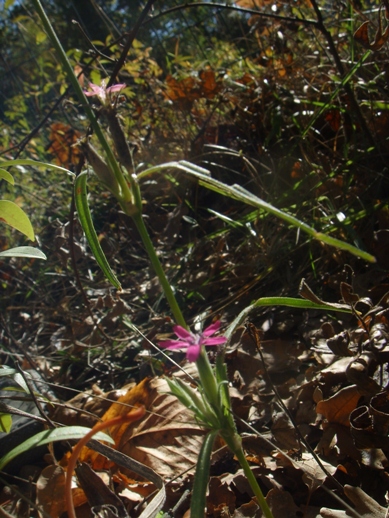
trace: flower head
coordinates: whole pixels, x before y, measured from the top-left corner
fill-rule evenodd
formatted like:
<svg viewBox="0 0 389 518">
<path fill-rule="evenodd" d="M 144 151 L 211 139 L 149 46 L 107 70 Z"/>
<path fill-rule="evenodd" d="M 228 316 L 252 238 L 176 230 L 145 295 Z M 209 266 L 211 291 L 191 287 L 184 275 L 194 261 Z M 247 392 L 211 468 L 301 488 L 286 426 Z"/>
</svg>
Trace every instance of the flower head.
<svg viewBox="0 0 389 518">
<path fill-rule="evenodd" d="M 223 336 L 210 338 L 220 329 L 220 321 L 217 321 L 208 327 L 201 333 L 192 333 L 178 325 L 174 326 L 173 329 L 179 340 L 169 340 L 161 342 L 159 345 L 170 350 L 181 349 L 186 349 L 186 357 L 189 362 L 195 362 L 200 354 L 202 346 L 214 346 L 224 344 L 227 339 Z"/>
<path fill-rule="evenodd" d="M 109 100 L 109 98 L 112 93 L 120 92 L 120 91 L 127 86 L 124 84 L 118 84 L 111 86 L 107 88 L 106 85 L 106 81 L 102 79 L 101 86 L 91 83 L 89 85 L 89 90 L 83 92 L 87 96 L 97 96 L 104 105 L 107 101 L 107 95 Z"/>
</svg>

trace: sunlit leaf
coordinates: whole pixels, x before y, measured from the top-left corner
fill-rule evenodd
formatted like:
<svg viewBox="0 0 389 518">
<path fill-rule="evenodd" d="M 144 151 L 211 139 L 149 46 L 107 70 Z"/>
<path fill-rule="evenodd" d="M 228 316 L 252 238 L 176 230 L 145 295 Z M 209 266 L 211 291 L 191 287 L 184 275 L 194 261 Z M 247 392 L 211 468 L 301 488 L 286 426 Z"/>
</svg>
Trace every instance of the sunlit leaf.
<svg viewBox="0 0 389 518">
<path fill-rule="evenodd" d="M 14 185 L 14 180 L 12 175 L 7 171 L 3 169 L 0 169 L 0 179 L 3 179 L 8 182 L 12 185 Z"/>
<path fill-rule="evenodd" d="M 349 418 L 350 413 L 356 408 L 358 402 L 361 397 L 361 393 L 357 389 L 356 385 L 351 385 L 340 390 L 328 399 L 318 402 L 316 408 L 316 412 L 323 415 L 329 423 L 337 423 L 348 427 L 350 423 Z"/>
<path fill-rule="evenodd" d="M 40 250 L 33 247 L 26 246 L 24 247 L 16 247 L 0 252 L 0 256 L 5 257 L 15 257 L 28 258 L 41 259 L 46 260 L 47 258 L 45 254 Z"/>
<path fill-rule="evenodd" d="M 4 222 L 26 235 L 32 242 L 35 238 L 33 229 L 30 221 L 28 217 L 24 211 L 17 205 L 14 202 L 6 200 L 0 200 L 0 221 Z"/>
<path fill-rule="evenodd" d="M 376 258 L 370 254 L 350 244 L 338 239 L 317 231 L 312 227 L 303 222 L 294 216 L 279 209 L 273 205 L 263 200 L 249 191 L 237 184 L 229 185 L 211 177 L 208 171 L 191 163 L 184 161 L 167 163 L 141 172 L 138 176 L 139 179 L 150 174 L 159 172 L 165 169 L 170 169 L 174 167 L 185 172 L 198 179 L 199 184 L 209 189 L 222 195 L 262 210 L 273 215 L 289 224 L 298 228 L 312 237 L 317 240 L 339 249 L 344 250 L 369 262 L 376 262 Z"/>
<path fill-rule="evenodd" d="M 12 425 L 12 417 L 10 414 L 4 413 L 0 413 L 0 431 L 1 431 L 8 434 L 11 429 Z"/>
</svg>

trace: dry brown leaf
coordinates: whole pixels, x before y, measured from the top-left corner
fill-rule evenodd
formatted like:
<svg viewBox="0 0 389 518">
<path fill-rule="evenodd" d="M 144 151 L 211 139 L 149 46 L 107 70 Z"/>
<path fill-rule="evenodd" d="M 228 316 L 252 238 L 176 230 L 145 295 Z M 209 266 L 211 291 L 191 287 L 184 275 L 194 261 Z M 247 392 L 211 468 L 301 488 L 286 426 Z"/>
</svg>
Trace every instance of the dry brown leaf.
<svg viewBox="0 0 389 518">
<path fill-rule="evenodd" d="M 282 466 L 288 466 L 293 465 L 295 468 L 304 471 L 303 480 L 310 490 L 315 489 L 323 483 L 327 476 L 323 469 L 318 464 L 315 458 L 309 453 L 302 453 L 300 459 L 296 460 L 286 456 L 278 452 L 277 457 L 278 464 Z M 322 464 L 329 474 L 333 475 L 337 468 L 322 460 L 321 459 Z"/>
<path fill-rule="evenodd" d="M 113 404 L 103 417 L 103 421 L 128 412 L 135 405 L 144 404 L 148 412 L 146 417 L 137 423 L 125 424 L 110 430 L 111 435 L 115 441 L 116 449 L 121 452 L 153 469 L 162 477 L 174 477 L 195 465 L 202 442 L 204 432 L 194 421 L 193 414 L 179 402 L 176 397 L 169 394 L 169 388 L 165 379 L 155 378 L 144 380 Z M 80 457 L 81 461 L 90 463 L 96 471 L 108 468 L 111 464 L 107 459 L 91 450 L 84 449 Z"/>
<path fill-rule="evenodd" d="M 67 506 L 65 500 L 65 476 L 64 469 L 57 465 L 50 465 L 43 469 L 37 482 L 36 487 L 36 503 L 42 510 L 53 518 L 59 518 L 66 510 Z M 43 517 L 41 513 L 38 514 Z"/>
<path fill-rule="evenodd" d="M 154 469 L 160 476 L 172 478 L 182 473 L 196 464 L 199 452 L 203 441 L 204 431 L 194 421 L 193 414 L 180 403 L 175 396 L 168 394 L 169 387 L 164 379 L 155 378 L 150 384 L 150 388 L 152 403 L 148 408 L 149 412 L 146 418 L 127 428 L 119 444 L 120 451 L 134 459 Z"/>
<path fill-rule="evenodd" d="M 282 489 L 272 488 L 266 496 L 266 500 L 272 512 L 274 518 L 284 518 L 288 516 L 298 516 L 298 513 L 302 511 L 295 505 L 292 495 L 289 492 L 281 490 Z"/>
<path fill-rule="evenodd" d="M 80 150 L 75 145 L 81 134 L 70 126 L 59 123 L 53 123 L 51 127 L 50 139 L 51 143 L 49 149 L 49 151 L 55 155 L 57 164 L 68 168 L 71 164 L 76 162 L 80 156 Z"/>
<path fill-rule="evenodd" d="M 349 418 L 350 413 L 355 409 L 361 396 L 355 384 L 340 390 L 331 397 L 318 403 L 316 407 L 317 414 L 321 414 L 331 423 L 338 423 L 345 426 L 349 426 L 350 423 Z"/>
</svg>

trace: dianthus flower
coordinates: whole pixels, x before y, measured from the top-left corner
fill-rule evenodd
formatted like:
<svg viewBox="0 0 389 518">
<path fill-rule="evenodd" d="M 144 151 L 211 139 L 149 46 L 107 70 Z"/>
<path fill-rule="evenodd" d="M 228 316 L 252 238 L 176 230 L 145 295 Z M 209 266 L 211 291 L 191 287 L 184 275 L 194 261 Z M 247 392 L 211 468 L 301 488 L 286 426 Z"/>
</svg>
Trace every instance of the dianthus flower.
<svg viewBox="0 0 389 518">
<path fill-rule="evenodd" d="M 220 336 L 211 338 L 211 336 L 219 330 L 220 326 L 220 321 L 217 321 L 208 327 L 201 333 L 193 333 L 178 325 L 174 326 L 173 329 L 179 340 L 169 340 L 161 342 L 159 345 L 170 350 L 181 349 L 186 349 L 186 357 L 189 362 L 195 362 L 198 358 L 200 354 L 202 346 L 217 346 L 225 343 L 227 339 L 223 336 Z"/>
<path fill-rule="evenodd" d="M 89 90 L 83 92 L 87 97 L 93 96 L 97 96 L 103 104 L 106 104 L 107 98 L 113 93 L 119 92 L 126 87 L 126 84 L 119 84 L 113 85 L 107 88 L 106 85 L 106 81 L 102 79 L 101 86 L 91 83 L 89 85 Z"/>
</svg>

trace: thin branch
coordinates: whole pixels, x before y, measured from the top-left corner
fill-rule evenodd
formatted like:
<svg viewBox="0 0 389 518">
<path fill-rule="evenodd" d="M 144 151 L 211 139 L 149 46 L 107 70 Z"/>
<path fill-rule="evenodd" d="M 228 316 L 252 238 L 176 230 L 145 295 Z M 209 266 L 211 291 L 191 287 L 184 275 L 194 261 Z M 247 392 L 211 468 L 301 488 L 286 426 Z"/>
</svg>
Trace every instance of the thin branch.
<svg viewBox="0 0 389 518">
<path fill-rule="evenodd" d="M 191 2 L 176 6 L 163 11 L 156 15 L 151 17 L 142 24 L 144 25 L 153 21 L 161 17 L 183 9 L 190 8 L 205 7 L 210 8 L 225 9 L 239 12 L 245 14 L 257 15 L 258 17 L 268 18 L 294 24 L 299 23 L 306 25 L 318 26 L 318 22 L 315 20 L 284 16 L 271 13 L 264 13 L 258 10 L 217 3 L 199 2 Z"/>
<path fill-rule="evenodd" d="M 116 78 L 125 62 L 128 53 L 138 33 L 140 28 L 144 22 L 147 15 L 151 8 L 153 4 L 156 0 L 148 0 L 141 14 L 136 22 L 134 27 L 129 34 L 121 55 L 112 73 L 107 86 L 108 87 L 112 86 L 115 82 Z"/>
</svg>

